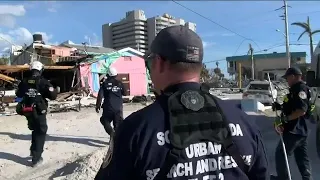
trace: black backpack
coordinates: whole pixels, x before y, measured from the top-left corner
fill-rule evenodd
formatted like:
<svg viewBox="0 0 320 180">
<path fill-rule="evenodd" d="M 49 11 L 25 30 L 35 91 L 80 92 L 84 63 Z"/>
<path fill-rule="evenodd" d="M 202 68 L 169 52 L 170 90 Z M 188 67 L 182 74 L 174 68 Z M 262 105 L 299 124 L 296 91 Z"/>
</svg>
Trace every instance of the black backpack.
<svg viewBox="0 0 320 180">
<path fill-rule="evenodd" d="M 23 97 L 22 96 L 22 100 L 17 106 L 17 111 L 19 110 L 18 114 L 26 116 L 37 116 L 38 114 L 42 114 L 46 113 L 46 109 L 47 109 L 44 98 L 42 96 L 39 89 L 41 89 L 39 87 L 40 79 L 28 79 L 26 82 L 26 87 L 27 85 L 26 91 Z"/>
<path fill-rule="evenodd" d="M 157 175 L 155 176 L 154 180 L 160 180 L 167 179 L 167 175 L 170 171 L 173 165 L 178 162 L 180 156 L 184 149 L 190 145 L 190 144 L 197 143 L 204 140 L 214 142 L 221 144 L 226 153 L 233 157 L 239 168 L 246 174 L 248 174 L 250 168 L 243 159 L 237 146 L 233 141 L 229 127 L 225 117 L 216 99 L 206 90 L 204 89 L 194 91 L 178 92 L 166 95 L 169 96 L 168 105 L 170 120 L 170 132 L 169 136 L 170 140 L 170 145 L 172 148 L 167 155 L 164 163 Z M 206 114 L 200 118 L 198 113 L 202 112 Z M 197 121 L 193 120 L 197 119 Z"/>
</svg>

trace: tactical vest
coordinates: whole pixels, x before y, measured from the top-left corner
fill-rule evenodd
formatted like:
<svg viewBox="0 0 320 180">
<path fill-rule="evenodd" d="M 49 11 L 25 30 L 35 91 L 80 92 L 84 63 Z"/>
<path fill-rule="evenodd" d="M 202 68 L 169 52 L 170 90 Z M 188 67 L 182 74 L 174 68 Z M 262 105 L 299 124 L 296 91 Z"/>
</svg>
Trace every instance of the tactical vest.
<svg viewBox="0 0 320 180">
<path fill-rule="evenodd" d="M 240 169 L 247 174 L 249 170 L 249 166 L 247 166 L 241 156 L 237 146 L 234 143 L 232 139 L 231 132 L 225 117 L 216 100 L 208 91 L 202 89 L 200 90 L 191 90 L 183 92 L 179 91 L 172 94 L 167 94 L 168 98 L 169 121 L 170 127 L 169 139 L 172 148 L 167 155 L 164 163 L 154 180 L 161 180 L 165 179 L 172 166 L 178 162 L 180 156 L 184 150 L 186 148 L 191 144 L 198 143 L 204 141 L 209 141 L 221 144 L 225 151 L 232 156 Z"/>
<path fill-rule="evenodd" d="M 120 98 L 122 97 L 121 91 L 122 89 L 118 86 L 120 86 L 120 82 L 116 81 L 115 79 L 114 81 L 106 82 L 104 82 L 103 86 L 102 84 L 103 88 L 104 97 L 107 97 L 108 94 L 111 93 Z"/>
<path fill-rule="evenodd" d="M 287 116 L 291 114 L 293 110 L 291 105 L 290 105 L 293 101 L 294 96 L 293 95 L 291 92 L 284 97 L 283 108 L 283 114 Z M 303 90 L 308 93 L 306 93 L 308 101 L 308 108 L 304 116 L 305 118 L 309 119 L 311 117 L 314 110 L 314 102 L 311 101 L 311 92 L 309 88 L 307 87 L 304 89 Z"/>
<path fill-rule="evenodd" d="M 47 110 L 47 107 L 43 98 L 40 92 L 39 91 L 39 87 L 40 79 L 30 79 L 28 80 L 27 81 L 27 90 L 22 98 L 22 100 L 17 106 L 17 113 L 21 115 L 28 116 L 36 117 L 39 114 L 45 114 Z"/>
<path fill-rule="evenodd" d="M 307 99 L 309 100 L 308 103 L 308 109 L 305 115 L 305 117 L 309 119 L 311 117 L 314 110 L 314 106 L 315 106 L 314 104 L 311 100 L 311 92 L 310 88 L 307 87 L 306 89 L 307 91 Z"/>
</svg>

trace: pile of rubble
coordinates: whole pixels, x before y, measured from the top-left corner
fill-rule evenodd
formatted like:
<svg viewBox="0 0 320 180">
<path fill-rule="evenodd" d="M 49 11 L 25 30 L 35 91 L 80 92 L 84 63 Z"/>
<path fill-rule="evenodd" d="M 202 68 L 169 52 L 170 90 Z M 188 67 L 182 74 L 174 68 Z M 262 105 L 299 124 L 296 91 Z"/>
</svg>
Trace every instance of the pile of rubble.
<svg viewBox="0 0 320 180">
<path fill-rule="evenodd" d="M 102 163 L 103 159 L 106 156 L 107 150 L 108 152 L 107 148 L 102 148 L 86 156 L 80 158 L 73 162 L 69 163 L 68 163 L 63 167 L 57 170 L 55 173 L 56 174 L 53 180 L 68 180 L 72 179 L 81 180 L 87 180 L 94 179 L 99 170 Z"/>
<path fill-rule="evenodd" d="M 93 97 L 86 93 L 82 91 L 75 91 L 77 92 L 72 92 L 60 93 L 55 101 L 49 101 L 48 113 L 52 113 L 63 112 L 75 111 L 79 112 L 82 108 L 91 108 L 95 107 L 96 99 L 97 98 Z M 141 96 L 137 96 L 131 97 L 127 96 L 123 97 L 124 103 L 139 103 L 143 105 L 147 105 L 155 99 L 156 98 L 152 95 L 145 96 L 143 95 Z M 8 103 L 7 108 L 6 106 L 5 111 L 0 112 L 0 116 L 7 116 L 16 115 L 15 108 L 15 107 L 17 103 Z"/>
</svg>

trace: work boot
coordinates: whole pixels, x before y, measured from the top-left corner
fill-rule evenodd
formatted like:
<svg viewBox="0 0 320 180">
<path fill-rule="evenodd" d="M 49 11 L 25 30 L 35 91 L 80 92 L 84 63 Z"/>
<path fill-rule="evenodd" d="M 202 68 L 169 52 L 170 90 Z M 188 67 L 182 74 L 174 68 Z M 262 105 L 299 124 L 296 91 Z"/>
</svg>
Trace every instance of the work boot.
<svg viewBox="0 0 320 180">
<path fill-rule="evenodd" d="M 33 157 L 32 162 L 32 167 L 37 167 L 43 162 L 43 158 L 41 157 L 38 159 L 34 159 Z"/>
</svg>

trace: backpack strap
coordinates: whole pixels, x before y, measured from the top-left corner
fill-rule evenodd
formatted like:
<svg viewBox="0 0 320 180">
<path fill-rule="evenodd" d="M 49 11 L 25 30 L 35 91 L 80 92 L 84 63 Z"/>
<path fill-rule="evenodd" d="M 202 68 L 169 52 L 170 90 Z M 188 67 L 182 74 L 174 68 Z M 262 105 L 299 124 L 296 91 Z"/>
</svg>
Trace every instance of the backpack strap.
<svg viewBox="0 0 320 180">
<path fill-rule="evenodd" d="M 248 174 L 249 170 L 249 166 L 245 164 L 245 162 L 243 158 L 241 156 L 239 149 L 235 143 L 233 142 L 231 137 L 226 139 L 225 140 L 222 144 L 222 145 L 228 154 L 232 156 L 232 157 L 235 161 L 240 169 L 246 174 Z"/>
<path fill-rule="evenodd" d="M 153 180 L 162 180 L 167 179 L 167 175 L 170 171 L 172 167 L 177 161 L 179 159 L 180 155 L 183 151 L 178 149 L 174 148 L 170 150 L 169 151 L 166 156 L 165 160 L 160 170 L 154 178 Z"/>
</svg>

